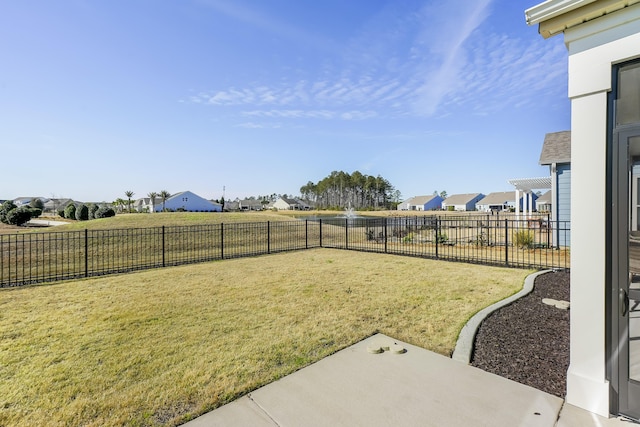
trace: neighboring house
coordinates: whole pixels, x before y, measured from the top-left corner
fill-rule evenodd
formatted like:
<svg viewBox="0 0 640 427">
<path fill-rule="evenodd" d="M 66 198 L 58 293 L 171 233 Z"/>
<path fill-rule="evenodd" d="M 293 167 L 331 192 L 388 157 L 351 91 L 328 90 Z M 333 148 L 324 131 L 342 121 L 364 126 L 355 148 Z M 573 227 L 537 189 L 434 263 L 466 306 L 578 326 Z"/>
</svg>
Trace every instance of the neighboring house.
<svg viewBox="0 0 640 427">
<path fill-rule="evenodd" d="M 233 200 L 235 201 L 225 201 L 223 209 L 227 212 L 236 211 L 240 210 L 240 206 L 239 203 L 241 203 L 237 200 Z"/>
<path fill-rule="evenodd" d="M 176 211 L 183 210 L 193 212 L 222 212 L 222 207 L 220 204 L 212 202 L 197 195 L 189 191 L 185 191 L 173 195 L 166 199 L 164 206 L 165 210 Z M 159 199 L 154 206 L 155 212 L 161 212 L 163 208 L 163 204 L 161 199 Z"/>
<path fill-rule="evenodd" d="M 240 200 L 238 204 L 240 210 L 247 211 L 259 211 L 263 209 L 263 206 L 260 200 L 252 199 L 247 199 L 243 200 Z"/>
<path fill-rule="evenodd" d="M 273 203 L 273 209 L 284 210 L 308 210 L 311 208 L 308 204 L 297 199 L 281 197 L 277 197 L 279 198 Z"/>
<path fill-rule="evenodd" d="M 559 221 L 568 223 L 571 219 L 571 131 L 562 131 L 560 132 L 550 133 L 546 134 L 544 140 L 539 162 L 540 165 L 549 167 L 551 179 L 551 207 L 550 211 L 552 221 Z M 568 234 L 561 236 L 563 241 L 557 241 L 557 243 L 563 246 L 568 246 L 570 237 Z M 566 228 L 563 224 L 561 227 Z"/>
<path fill-rule="evenodd" d="M 43 203 L 43 204 L 47 202 L 49 199 L 42 197 L 20 197 L 15 199 L 14 198 L 13 203 L 17 206 L 15 207 L 27 206 L 30 204 L 31 200 L 36 199 L 40 199 Z"/>
<path fill-rule="evenodd" d="M 447 197 L 441 204 L 443 210 L 464 211 L 474 211 L 476 208 L 476 203 L 485 196 L 481 193 L 470 193 L 468 194 L 458 194 Z"/>
<path fill-rule="evenodd" d="M 516 191 L 508 191 L 506 192 L 494 192 L 481 199 L 476 205 L 476 210 L 484 212 L 495 212 L 515 210 L 518 205 L 522 210 L 523 204 L 523 198 L 526 197 L 523 193 L 516 202 Z M 537 199 L 537 195 L 533 194 L 531 196 L 533 203 L 533 209 L 535 209 L 535 204 Z"/>
<path fill-rule="evenodd" d="M 145 198 L 140 198 L 132 202 L 131 206 L 134 211 L 141 212 L 150 212 L 154 211 L 157 206 L 162 204 L 162 198 L 155 198 L 153 204 L 150 197 L 143 197 Z"/>
<path fill-rule="evenodd" d="M 44 203 L 44 211 L 46 212 L 57 213 L 59 209 L 63 209 L 70 203 L 74 203 L 73 199 L 65 198 L 51 198 Z"/>
<path fill-rule="evenodd" d="M 315 204 L 312 202 L 308 200 L 295 199 L 299 202 L 298 203 L 302 210 L 311 210 L 315 208 Z"/>
<path fill-rule="evenodd" d="M 441 196 L 437 195 L 432 195 L 428 196 L 419 196 L 413 197 L 403 202 L 398 205 L 397 210 L 412 211 L 427 211 L 432 210 L 441 209 L 442 204 L 443 200 Z"/>
<path fill-rule="evenodd" d="M 552 202 L 551 204 L 552 196 L 552 192 L 553 191 L 549 190 L 548 191 L 540 195 L 536 201 L 536 207 L 538 212 L 545 212 L 549 213 L 551 212 Z"/>
<path fill-rule="evenodd" d="M 566 403 L 606 417 L 622 415 L 635 420 L 640 419 L 640 326 L 638 316 L 639 292 L 636 287 L 640 281 L 637 222 L 639 205 L 640 180 L 635 177 L 635 166 L 640 157 L 640 2 L 625 0 L 547 0 L 525 11 L 528 25 L 538 24 L 538 33 L 546 38 L 562 34 L 562 38 L 554 46 L 564 43 L 568 51 L 568 96 L 571 106 L 571 252 L 570 257 L 571 295 L 569 367 L 567 373 Z M 585 419 L 597 420 L 592 414 L 585 414 Z"/>
</svg>

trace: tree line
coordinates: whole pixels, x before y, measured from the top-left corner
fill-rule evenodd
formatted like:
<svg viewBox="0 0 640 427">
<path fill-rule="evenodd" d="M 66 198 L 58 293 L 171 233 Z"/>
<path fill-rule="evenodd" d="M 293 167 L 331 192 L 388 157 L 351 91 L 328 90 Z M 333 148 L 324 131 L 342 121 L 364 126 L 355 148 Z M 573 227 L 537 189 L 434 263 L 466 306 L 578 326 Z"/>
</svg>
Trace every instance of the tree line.
<svg viewBox="0 0 640 427">
<path fill-rule="evenodd" d="M 357 171 L 350 174 L 342 171 L 333 171 L 328 176 L 321 180 L 317 184 L 310 181 L 299 189 L 303 198 L 312 201 L 318 209 L 342 209 L 350 207 L 361 210 L 368 209 L 394 209 L 401 198 L 401 193 L 393 187 L 389 181 L 379 175 L 374 177 Z"/>
</svg>

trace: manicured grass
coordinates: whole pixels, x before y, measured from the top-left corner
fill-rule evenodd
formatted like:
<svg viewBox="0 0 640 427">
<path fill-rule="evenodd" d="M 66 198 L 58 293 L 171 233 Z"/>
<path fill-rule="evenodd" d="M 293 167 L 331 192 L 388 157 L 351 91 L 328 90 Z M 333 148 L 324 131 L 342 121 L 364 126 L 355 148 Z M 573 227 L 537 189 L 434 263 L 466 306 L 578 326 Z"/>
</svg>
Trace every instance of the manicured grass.
<svg viewBox="0 0 640 427">
<path fill-rule="evenodd" d="M 378 331 L 448 356 L 464 323 L 478 310 L 519 290 L 528 271 L 433 261 L 399 256 L 320 249 L 162 269 L 48 285 L 0 290 L 0 425 L 176 425 L 305 366 Z"/>
</svg>

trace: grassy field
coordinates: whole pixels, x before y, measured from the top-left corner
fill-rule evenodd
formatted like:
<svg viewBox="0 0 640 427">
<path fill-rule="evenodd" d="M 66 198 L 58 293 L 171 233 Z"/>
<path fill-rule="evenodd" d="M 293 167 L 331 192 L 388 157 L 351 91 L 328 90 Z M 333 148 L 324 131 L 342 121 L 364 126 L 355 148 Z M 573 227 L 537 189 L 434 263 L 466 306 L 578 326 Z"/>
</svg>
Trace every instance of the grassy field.
<svg viewBox="0 0 640 427">
<path fill-rule="evenodd" d="M 433 261 L 416 258 L 325 249 L 303 251 L 162 269 L 48 285 L 0 290 L 0 425 L 41 426 L 176 425 L 305 366 L 379 331 L 406 342 L 449 356 L 462 326 L 478 310 L 519 290 L 528 271 Z"/>
</svg>

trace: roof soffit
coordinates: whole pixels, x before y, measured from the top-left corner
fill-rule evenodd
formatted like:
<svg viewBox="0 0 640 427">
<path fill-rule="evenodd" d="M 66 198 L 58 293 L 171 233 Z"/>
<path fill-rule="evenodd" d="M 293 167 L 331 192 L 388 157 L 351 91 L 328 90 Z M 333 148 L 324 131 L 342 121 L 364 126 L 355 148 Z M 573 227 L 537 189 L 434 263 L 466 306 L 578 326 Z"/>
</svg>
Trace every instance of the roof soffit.
<svg viewBox="0 0 640 427">
<path fill-rule="evenodd" d="M 564 31 L 600 17 L 614 12 L 639 2 L 640 0 L 550 0 L 526 11 L 525 16 L 529 25 L 539 23 L 539 32 L 544 38 L 548 38 Z"/>
<path fill-rule="evenodd" d="M 576 9 L 584 5 L 596 1 L 594 0 L 548 0 L 526 10 L 525 15 L 526 21 L 528 25 L 534 25 L 571 11 Z"/>
</svg>

